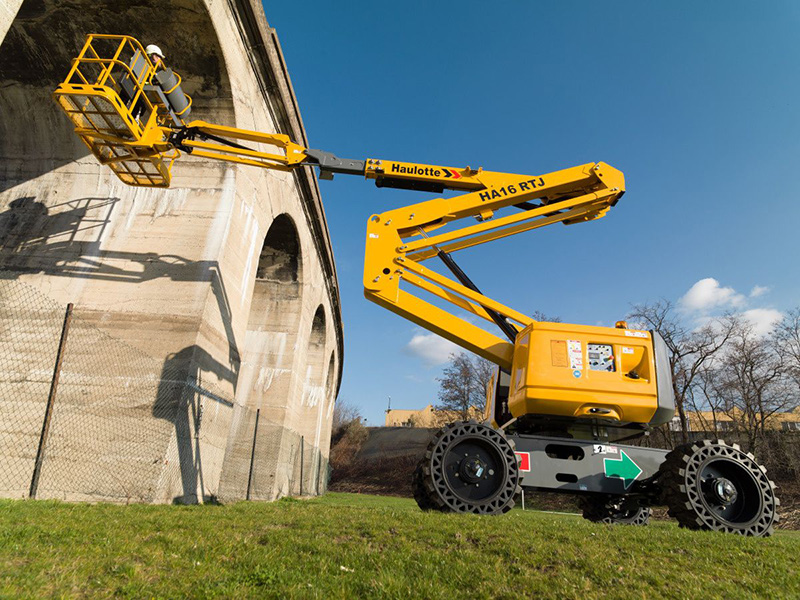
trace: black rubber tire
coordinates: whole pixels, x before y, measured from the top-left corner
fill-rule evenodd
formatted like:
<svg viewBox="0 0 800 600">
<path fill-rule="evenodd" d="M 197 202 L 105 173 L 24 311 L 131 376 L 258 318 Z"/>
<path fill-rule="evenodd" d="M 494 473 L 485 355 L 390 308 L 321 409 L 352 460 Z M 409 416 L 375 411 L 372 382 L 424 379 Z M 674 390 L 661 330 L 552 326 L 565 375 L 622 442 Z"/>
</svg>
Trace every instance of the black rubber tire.
<svg viewBox="0 0 800 600">
<path fill-rule="evenodd" d="M 668 453 L 658 472 L 657 479 L 670 516 L 676 519 L 680 526 L 691 529 L 720 531 L 748 536 L 770 536 L 773 532 L 773 526 L 779 519 L 777 511 L 780 502 L 775 493 L 775 485 L 766 475 L 766 469 L 756 462 L 752 454 L 743 452 L 738 444 L 728 445 L 722 440 L 703 440 L 690 444 L 681 445 Z M 735 500 L 726 508 L 707 491 L 709 478 L 703 479 L 703 475 L 721 469 L 728 474 L 737 492 Z M 730 518 L 721 517 L 722 511 L 729 511 Z"/>
<path fill-rule="evenodd" d="M 519 471 L 513 441 L 507 439 L 504 432 L 473 420 L 446 425 L 436 433 L 414 473 L 412 484 L 415 499 L 422 510 L 493 515 L 508 512 L 514 505 L 514 497 L 522 490 L 519 486 Z M 485 497 L 474 499 L 465 497 L 464 489 L 472 486 L 454 482 L 453 475 L 447 475 L 447 465 L 453 468 L 453 451 L 457 448 L 462 448 L 464 444 L 472 444 L 484 449 L 491 462 L 492 470 L 485 471 L 493 477 L 485 484 L 481 492 Z"/>
<path fill-rule="evenodd" d="M 437 508 L 430 499 L 425 489 L 423 478 L 423 467 L 424 457 L 417 465 L 413 473 L 412 480 L 412 488 L 413 496 L 420 509 L 424 511 L 436 510 Z"/>
<path fill-rule="evenodd" d="M 652 513 L 652 508 L 637 506 L 633 508 L 618 507 L 619 498 L 603 496 L 585 496 L 580 499 L 583 518 L 593 522 L 608 524 L 621 524 L 642 526 L 648 524 Z"/>
</svg>

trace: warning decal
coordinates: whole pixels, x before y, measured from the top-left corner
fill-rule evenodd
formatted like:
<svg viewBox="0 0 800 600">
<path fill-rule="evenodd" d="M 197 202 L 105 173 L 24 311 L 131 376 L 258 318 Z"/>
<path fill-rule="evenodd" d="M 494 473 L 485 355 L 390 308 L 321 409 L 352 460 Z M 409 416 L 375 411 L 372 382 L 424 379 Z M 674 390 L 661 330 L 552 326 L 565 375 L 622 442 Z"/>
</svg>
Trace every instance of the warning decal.
<svg viewBox="0 0 800 600">
<path fill-rule="evenodd" d="M 636 331 L 626 330 L 625 329 L 624 334 L 629 337 L 645 338 L 649 337 L 647 333 L 643 331 Z"/>
<path fill-rule="evenodd" d="M 568 367 L 569 364 L 568 359 L 567 343 L 563 340 L 551 340 L 551 358 L 552 366 L 557 367 Z"/>
<path fill-rule="evenodd" d="M 574 370 L 583 370 L 583 362 L 582 345 L 580 341 L 572 340 L 568 340 L 568 352 L 570 364 L 570 368 Z"/>
<path fill-rule="evenodd" d="M 524 472 L 530 472 L 530 452 L 515 452 L 517 459 L 518 459 L 519 471 Z"/>
<path fill-rule="evenodd" d="M 597 444 L 593 444 L 593 455 L 602 454 L 618 454 L 618 448 L 614 446 Z"/>
</svg>

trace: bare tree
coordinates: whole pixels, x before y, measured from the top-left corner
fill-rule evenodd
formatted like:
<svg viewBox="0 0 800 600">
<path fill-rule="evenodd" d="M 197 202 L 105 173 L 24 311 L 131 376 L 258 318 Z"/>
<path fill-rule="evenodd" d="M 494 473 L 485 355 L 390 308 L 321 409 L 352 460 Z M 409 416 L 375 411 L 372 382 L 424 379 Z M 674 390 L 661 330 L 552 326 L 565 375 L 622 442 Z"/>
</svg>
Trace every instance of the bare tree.
<svg viewBox="0 0 800 600">
<path fill-rule="evenodd" d="M 698 372 L 696 379 L 696 385 L 692 387 L 690 397 L 686 404 L 694 411 L 703 430 L 715 432 L 720 429 L 720 417 L 729 413 L 730 408 L 725 395 L 720 393 L 718 387 L 717 368 L 713 361 L 709 361 Z M 710 412 L 710 419 L 704 415 Z"/>
<path fill-rule="evenodd" d="M 676 408 L 679 418 L 683 443 L 688 441 L 688 423 L 686 413 L 686 407 L 697 407 L 696 395 L 701 382 L 699 376 L 724 347 L 732 335 L 735 324 L 734 320 L 729 318 L 711 322 L 696 330 L 690 330 L 679 318 L 672 303 L 666 300 L 660 300 L 656 302 L 634 305 L 627 319 L 632 320 L 637 328 L 656 330 L 664 340 L 669 350 L 669 361 L 672 374 Z"/>
<path fill-rule="evenodd" d="M 786 314 L 780 323 L 776 326 L 773 337 L 776 349 L 784 358 L 786 365 L 786 371 L 788 375 L 794 383 L 796 391 L 800 391 L 800 306 Z"/>
<path fill-rule="evenodd" d="M 362 417 L 360 408 L 347 399 L 338 399 L 335 405 L 332 420 L 332 430 L 336 432 L 356 420 L 362 421 Z"/>
<path fill-rule="evenodd" d="M 457 411 L 463 420 L 469 419 L 471 406 L 481 411 L 485 409 L 486 395 L 486 386 L 494 370 L 493 364 L 482 358 L 463 353 L 451 356 L 450 363 L 445 367 L 442 377 L 436 379 L 440 383 L 438 410 Z"/>
<path fill-rule="evenodd" d="M 782 347 L 777 346 L 775 333 L 769 336 L 758 335 L 750 324 L 740 319 L 731 319 L 734 323 L 734 329 L 729 346 L 722 356 L 715 374 L 714 392 L 722 399 L 728 415 L 746 436 L 750 450 L 755 449 L 767 429 L 767 423 L 775 413 L 792 408 L 797 405 L 797 395 L 787 375 L 787 364 Z"/>
<path fill-rule="evenodd" d="M 555 322 L 559 323 L 563 320 L 557 316 L 548 315 L 538 310 L 534 310 L 531 316 L 534 320 L 538 321 L 549 322 Z"/>
</svg>

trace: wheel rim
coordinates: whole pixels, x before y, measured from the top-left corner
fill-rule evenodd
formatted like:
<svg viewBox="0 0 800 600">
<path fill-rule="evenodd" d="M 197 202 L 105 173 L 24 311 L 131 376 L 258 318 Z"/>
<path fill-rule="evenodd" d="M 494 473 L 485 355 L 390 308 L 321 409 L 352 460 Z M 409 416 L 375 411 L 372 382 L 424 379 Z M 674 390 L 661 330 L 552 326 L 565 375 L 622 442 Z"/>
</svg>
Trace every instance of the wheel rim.
<svg viewBox="0 0 800 600">
<path fill-rule="evenodd" d="M 513 499 L 518 487 L 519 472 L 513 445 L 502 433 L 486 425 L 472 422 L 454 424 L 443 429 L 437 442 L 432 446 L 426 467 L 430 477 L 429 492 L 442 509 L 457 512 L 470 512 L 478 514 L 494 514 L 507 511 L 513 506 Z"/>
<path fill-rule="evenodd" d="M 467 502 L 482 502 L 490 499 L 499 493 L 502 489 L 506 474 L 502 466 L 503 458 L 498 450 L 484 438 L 471 436 L 452 445 L 444 455 L 444 474 L 446 482 L 451 491 L 460 499 Z"/>
<path fill-rule="evenodd" d="M 636 519 L 642 510 L 640 507 L 626 509 L 612 503 L 609 507 L 609 516 L 612 520 L 619 521 L 631 521 Z"/>
<path fill-rule="evenodd" d="M 613 499 L 607 502 L 605 508 L 608 516 L 603 520 L 608 523 L 641 524 L 645 524 L 649 521 L 650 515 L 650 509 L 645 507 L 634 505 L 622 498 L 620 499 Z"/>
<path fill-rule="evenodd" d="M 763 501 L 756 479 L 750 471 L 737 462 L 726 458 L 708 459 L 699 469 L 700 498 L 706 508 L 721 521 L 730 526 L 748 525 L 754 522 L 763 509 Z"/>
<path fill-rule="evenodd" d="M 639 504 L 638 500 L 632 497 L 616 496 L 586 495 L 580 501 L 584 518 L 590 521 L 608 524 L 641 525 L 646 525 L 649 521 L 652 512 L 650 508 Z"/>
<path fill-rule="evenodd" d="M 697 525 L 688 525 L 746 535 L 768 535 L 777 518 L 776 510 L 779 503 L 775 495 L 774 486 L 752 456 L 741 451 L 738 446 L 730 446 L 721 441 L 713 442 L 705 441 L 695 445 L 691 454 L 684 455 L 682 473 L 684 501 L 695 515 Z"/>
</svg>

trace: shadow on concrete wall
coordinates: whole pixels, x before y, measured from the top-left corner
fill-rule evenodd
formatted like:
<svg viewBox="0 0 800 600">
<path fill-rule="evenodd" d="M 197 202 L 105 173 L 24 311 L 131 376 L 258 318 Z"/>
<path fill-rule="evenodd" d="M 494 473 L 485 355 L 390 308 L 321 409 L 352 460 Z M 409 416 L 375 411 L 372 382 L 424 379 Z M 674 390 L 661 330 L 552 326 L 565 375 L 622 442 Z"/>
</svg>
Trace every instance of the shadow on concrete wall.
<svg viewBox="0 0 800 600">
<path fill-rule="evenodd" d="M 51 214 L 46 206 L 32 197 L 24 197 L 12 201 L 6 210 L 0 213 L 0 269 L 9 274 L 41 274 L 82 279 L 139 283 L 164 278 L 179 282 L 209 282 L 215 297 L 229 346 L 228 369 L 238 373 L 240 354 L 232 327 L 230 303 L 218 262 L 214 260 L 193 261 L 178 255 L 101 250 L 101 241 L 118 198 L 80 198 L 50 208 L 68 208 Z M 125 262 L 134 263 L 136 267 L 126 267 Z M 219 373 L 220 378 L 228 378 Z"/>
<path fill-rule="evenodd" d="M 232 401 L 217 394 L 204 385 L 202 372 L 220 373 L 219 363 L 198 345 L 192 345 L 168 356 L 164 363 L 156 399 L 152 412 L 154 417 L 170 421 L 174 424 L 181 479 L 182 493 L 173 498 L 173 502 L 183 504 L 216 501 L 215 497 L 206 493 L 206 487 L 204 479 L 200 441 L 203 430 L 203 417 L 210 403 L 217 403 L 231 409 L 234 405 Z M 236 374 L 229 370 L 225 379 L 235 386 Z"/>
<path fill-rule="evenodd" d="M 81 198 L 53 206 L 57 211 L 51 215 L 49 210 L 43 203 L 36 201 L 35 197 L 21 197 L 12 201 L 0 215 L 0 247 L 3 251 L 3 263 L 15 263 L 8 254 L 18 254 L 30 249 L 36 251 L 43 245 L 50 245 L 51 250 L 57 246 L 66 249 L 78 236 L 88 233 L 96 238 L 94 244 L 98 245 L 109 219 L 117 198 Z M 87 213 L 91 210 L 101 211 L 107 208 L 105 215 L 98 219 L 87 219 Z M 89 254 L 94 243 L 90 241 L 83 252 Z"/>
<path fill-rule="evenodd" d="M 152 412 L 155 417 L 171 421 L 175 428 L 183 494 L 175 498 L 175 502 L 197 502 L 199 489 L 205 491 L 199 448 L 199 436 L 202 420 L 202 406 L 210 401 L 232 406 L 232 402 L 205 388 L 202 381 L 202 373 L 212 373 L 218 378 L 229 383 L 235 392 L 241 363 L 238 347 L 231 324 L 231 311 L 227 291 L 217 262 L 208 260 L 193 261 L 180 256 L 100 250 L 102 236 L 108 226 L 117 198 L 81 198 L 48 208 L 33 197 L 24 197 L 12 201 L 6 210 L 0 213 L 0 270 L 6 278 L 32 274 L 107 281 L 143 282 L 165 277 L 175 281 L 208 282 L 216 301 L 227 338 L 229 351 L 227 366 L 221 363 L 197 345 L 189 346 L 165 358 L 158 390 Z"/>
</svg>

